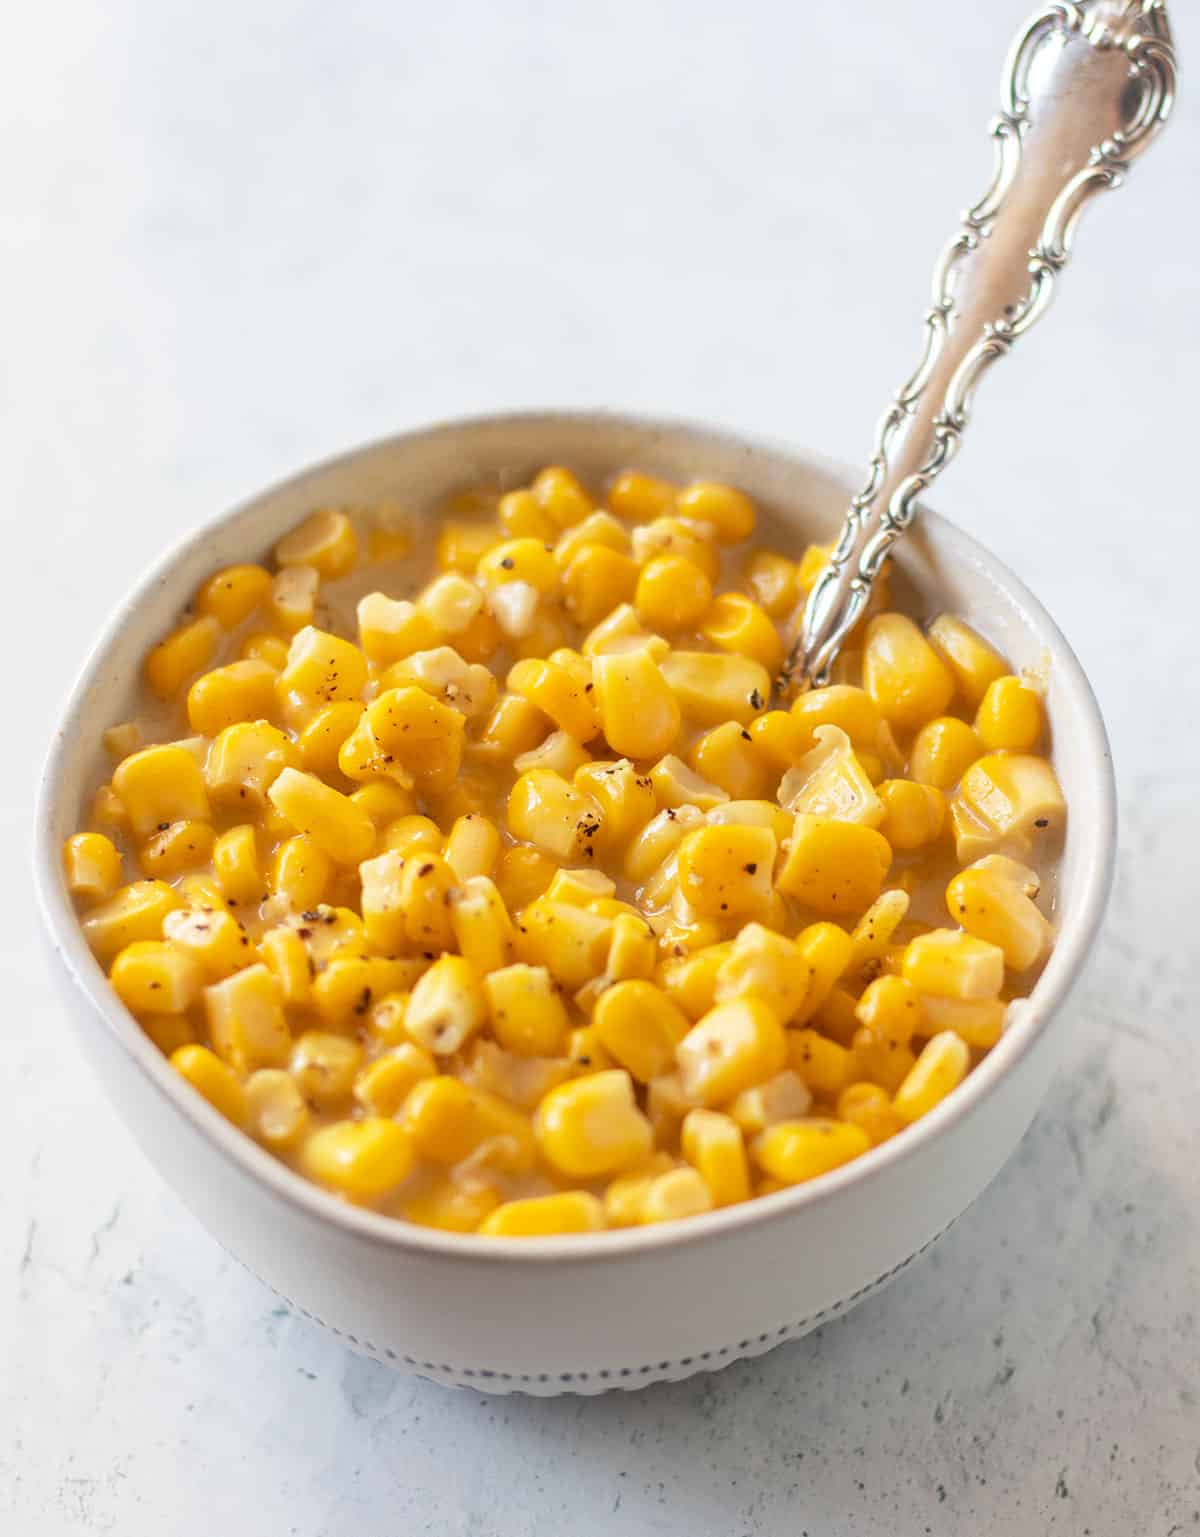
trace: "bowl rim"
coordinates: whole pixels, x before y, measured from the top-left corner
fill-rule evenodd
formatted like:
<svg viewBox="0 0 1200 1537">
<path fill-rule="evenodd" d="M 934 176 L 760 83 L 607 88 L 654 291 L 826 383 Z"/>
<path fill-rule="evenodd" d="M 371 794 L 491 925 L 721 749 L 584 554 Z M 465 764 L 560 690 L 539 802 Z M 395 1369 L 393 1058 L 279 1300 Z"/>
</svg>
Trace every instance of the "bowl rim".
<svg viewBox="0 0 1200 1537">
<path fill-rule="evenodd" d="M 1099 706 L 1082 666 L 1057 625 L 1024 583 L 973 537 L 923 504 L 922 521 L 936 528 L 940 547 L 988 577 L 1023 609 L 1052 655 L 1055 675 L 1082 709 L 1084 762 L 1091 765 L 1095 837 L 1085 840 L 1080 898 L 1057 936 L 1052 958 L 999 1042 L 946 1100 L 902 1134 L 810 1182 L 678 1222 L 589 1233 L 522 1238 L 443 1232 L 348 1204 L 289 1168 L 225 1118 L 184 1082 L 121 1004 L 85 941 L 62 874 L 60 851 L 51 834 L 57 786 L 78 738 L 73 726 L 87 696 L 100 680 L 109 651 L 143 605 L 213 532 L 315 473 L 338 469 L 366 454 L 469 429 L 602 424 L 641 432 L 691 435 L 785 459 L 851 487 L 852 471 L 796 445 L 693 419 L 610 410 L 550 409 L 475 414 L 406 429 L 318 460 L 244 498 L 174 541 L 119 604 L 95 642 L 69 692 L 43 764 L 35 812 L 33 873 L 38 904 L 55 956 L 120 1048 L 166 1100 L 242 1174 L 317 1223 L 330 1223 L 354 1238 L 392 1249 L 467 1263 L 532 1264 L 612 1261 L 724 1237 L 751 1226 L 790 1219 L 916 1155 L 976 1109 L 1041 1038 L 1082 968 L 1106 909 L 1115 859 L 1116 801 L 1110 748 Z"/>
</svg>

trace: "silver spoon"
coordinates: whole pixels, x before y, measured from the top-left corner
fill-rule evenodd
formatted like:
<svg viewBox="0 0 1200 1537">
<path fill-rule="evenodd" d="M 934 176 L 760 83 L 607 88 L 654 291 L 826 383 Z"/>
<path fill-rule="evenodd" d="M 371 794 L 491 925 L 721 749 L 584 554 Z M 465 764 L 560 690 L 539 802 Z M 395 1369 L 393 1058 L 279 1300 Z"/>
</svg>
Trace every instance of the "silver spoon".
<svg viewBox="0 0 1200 1537">
<path fill-rule="evenodd" d="M 1004 68 L 1002 109 L 990 126 L 996 159 L 992 184 L 969 210 L 934 266 L 932 304 L 925 314 L 924 355 L 879 422 L 866 484 L 850 504 L 837 546 L 808 599 L 799 636 L 780 681 L 785 691 L 825 683 L 839 648 L 862 614 L 890 549 L 915 520 L 919 498 L 957 451 L 979 379 L 1044 313 L 1071 252 L 1080 213 L 1096 194 L 1121 185 L 1133 159 L 1145 150 L 1168 119 L 1175 96 L 1176 62 L 1164 0 L 1055 0 L 1030 18 L 1013 43 Z"/>
</svg>

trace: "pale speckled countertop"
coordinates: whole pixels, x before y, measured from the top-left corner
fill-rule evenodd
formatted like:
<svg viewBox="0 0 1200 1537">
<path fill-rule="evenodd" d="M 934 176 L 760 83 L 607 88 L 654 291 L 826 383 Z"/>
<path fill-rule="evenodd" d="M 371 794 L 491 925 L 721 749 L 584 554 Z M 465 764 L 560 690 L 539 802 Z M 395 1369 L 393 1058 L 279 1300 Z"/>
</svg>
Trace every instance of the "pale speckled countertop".
<svg viewBox="0 0 1200 1537">
<path fill-rule="evenodd" d="M 1091 212 L 1054 316 L 988 384 L 968 449 L 936 500 L 1024 574 L 1059 619 L 1095 681 L 1113 735 L 1123 814 L 1118 882 L 1105 936 L 1075 997 L 1072 1058 L 1012 1165 L 928 1257 L 846 1319 L 764 1359 L 684 1384 L 597 1400 L 491 1401 L 391 1375 L 289 1315 L 209 1239 L 145 1165 L 80 1063 L 44 984 L 23 876 L 33 763 L 87 640 L 142 564 L 188 526 L 295 465 L 396 427 L 492 406 L 604 403 L 711 418 L 861 460 L 883 395 L 910 365 L 932 252 L 987 174 L 984 124 L 997 98 L 998 61 L 1024 5 L 861 4 L 819 12 L 677 0 L 612 5 L 158 4 L 119 0 L 105 8 L 26 7 L 9 24 L 1 99 L 6 309 L 0 395 L 7 752 L 0 759 L 6 1092 L 0 1130 L 0 1525 L 5 1536 L 418 1533 L 976 1534 L 1164 1537 L 1200 1529 L 1197 891 L 1200 886 L 1200 693 L 1194 576 L 1171 548 L 1193 530 L 1200 118 L 1186 93 L 1177 123 L 1116 199 Z"/>
</svg>

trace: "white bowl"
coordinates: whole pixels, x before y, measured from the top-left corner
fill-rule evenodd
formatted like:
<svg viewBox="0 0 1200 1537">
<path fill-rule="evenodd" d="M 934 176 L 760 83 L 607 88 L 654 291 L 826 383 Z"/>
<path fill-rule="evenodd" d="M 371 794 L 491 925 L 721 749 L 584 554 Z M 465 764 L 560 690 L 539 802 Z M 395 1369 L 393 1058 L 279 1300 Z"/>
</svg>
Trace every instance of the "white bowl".
<svg viewBox="0 0 1200 1537">
<path fill-rule="evenodd" d="M 133 711 L 146 647 L 170 626 L 203 578 L 221 564 L 258 557 L 313 506 L 393 499 L 422 508 L 439 493 L 496 470 L 522 475 L 547 462 L 563 462 L 593 481 L 630 464 L 675 479 L 713 478 L 741 485 L 791 534 L 794 549 L 837 528 L 853 482 L 840 471 L 797 452 L 697 426 L 596 414 L 538 414 L 463 421 L 395 437 L 310 469 L 232 511 L 169 553 L 125 602 L 101 638 L 69 699 L 46 765 L 37 815 L 36 882 L 53 956 L 53 974 L 85 1053 L 148 1156 L 220 1242 L 294 1307 L 376 1359 L 441 1382 L 499 1392 L 592 1393 L 687 1377 L 798 1337 L 881 1287 L 934 1241 L 995 1176 L 1032 1120 L 1061 1052 L 1063 1002 L 1100 923 L 1110 882 L 1115 830 L 1113 783 L 1104 728 L 1089 683 L 1057 628 L 1029 592 L 975 541 L 930 511 L 898 550 L 897 562 L 928 616 L 945 608 L 970 620 L 1018 666 L 1049 663 L 1048 707 L 1057 768 L 1070 806 L 1060 877 L 1058 944 L 1029 1001 L 1015 1006 L 1004 1038 L 952 1096 L 915 1127 L 849 1165 L 796 1189 L 673 1225 L 573 1237 L 504 1240 L 442 1234 L 348 1207 L 298 1177 L 223 1120 L 176 1075 L 119 1002 L 83 941 L 61 874 L 60 850 L 102 768 L 101 729 Z"/>
</svg>

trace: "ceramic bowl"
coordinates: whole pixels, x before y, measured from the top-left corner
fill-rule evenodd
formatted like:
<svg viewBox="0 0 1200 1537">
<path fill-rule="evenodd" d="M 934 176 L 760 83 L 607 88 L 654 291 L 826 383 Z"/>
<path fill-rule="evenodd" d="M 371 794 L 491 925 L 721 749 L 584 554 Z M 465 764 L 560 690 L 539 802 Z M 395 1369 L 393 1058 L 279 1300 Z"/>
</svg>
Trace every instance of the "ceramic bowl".
<svg viewBox="0 0 1200 1537">
<path fill-rule="evenodd" d="M 61 874 L 60 851 L 102 769 L 101 729 L 133 712 L 144 651 L 174 621 L 202 579 L 220 564 L 261 557 L 288 528 L 318 505 L 368 503 L 386 497 L 420 509 L 447 490 L 499 471 L 515 479 L 550 461 L 565 463 L 593 482 L 629 464 L 677 480 L 709 478 L 736 483 L 758 500 L 775 537 L 797 551 L 837 528 L 854 478 L 805 453 L 700 426 L 598 414 L 549 413 L 456 422 L 391 438 L 310 469 L 235 508 L 171 551 L 118 609 L 69 698 L 45 768 L 36 825 L 36 881 L 58 989 L 83 1051 L 150 1160 L 221 1244 L 297 1310 L 382 1362 L 445 1383 L 501 1392 L 590 1393 L 686 1377 L 795 1339 L 882 1287 L 938 1238 L 1002 1167 L 1031 1121 L 1062 1051 L 1063 1003 L 1097 931 L 1109 887 L 1115 833 L 1113 783 L 1105 732 L 1091 688 L 1060 632 L 1026 588 L 977 542 L 929 510 L 897 553 L 898 575 L 926 617 L 945 609 L 967 618 L 1017 666 L 1048 664 L 1048 708 L 1055 760 L 1070 810 L 1059 880 L 1056 947 L 1029 1000 L 1014 1006 L 1004 1038 L 959 1089 L 917 1125 L 851 1164 L 796 1189 L 676 1224 L 560 1238 L 494 1239 L 438 1233 L 347 1206 L 297 1176 L 224 1121 L 178 1077 L 122 1007 L 84 943 Z"/>
</svg>

